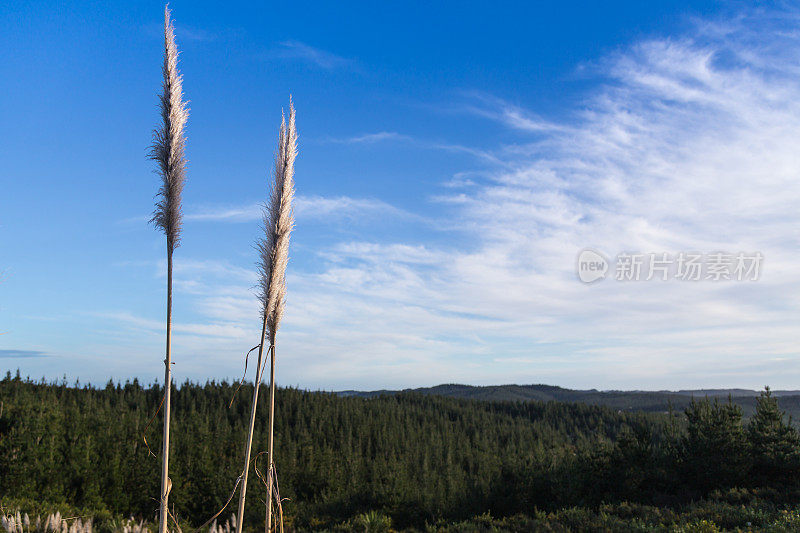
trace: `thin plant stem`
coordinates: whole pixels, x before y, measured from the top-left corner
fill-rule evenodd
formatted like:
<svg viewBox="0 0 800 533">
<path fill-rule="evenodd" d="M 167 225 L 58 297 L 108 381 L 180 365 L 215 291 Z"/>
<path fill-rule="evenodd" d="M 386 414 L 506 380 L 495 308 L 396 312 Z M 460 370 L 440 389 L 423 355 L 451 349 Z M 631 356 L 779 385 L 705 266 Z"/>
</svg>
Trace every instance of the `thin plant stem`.
<svg viewBox="0 0 800 533">
<path fill-rule="evenodd" d="M 258 352 L 257 371 L 254 387 L 254 391 L 252 403 L 248 434 L 245 449 L 245 454 L 244 465 L 242 475 L 242 482 L 237 516 L 236 533 L 241 533 L 243 527 L 246 493 L 250 459 L 256 412 L 259 388 L 262 379 L 263 367 L 262 363 L 263 353 L 263 348 L 266 336 L 267 326 L 266 316 L 263 321 L 260 347 Z"/>
<path fill-rule="evenodd" d="M 275 390 L 275 338 L 285 308 L 286 286 L 285 270 L 289 259 L 288 254 L 290 236 L 293 226 L 292 201 L 294 194 L 294 162 L 297 152 L 294 108 L 290 100 L 289 124 L 283 114 L 278 138 L 278 148 L 275 155 L 274 180 L 271 189 L 268 203 L 264 206 L 263 219 L 264 237 L 257 242 L 256 247 L 259 253 L 260 278 L 259 283 L 263 322 L 259 363 L 268 331 L 270 340 L 267 356 L 271 354 L 270 387 L 269 446 L 269 476 L 271 480 L 273 457 L 274 398 Z M 247 441 L 245 469 L 249 467 L 250 446 L 251 447 L 257 396 L 254 396 L 251 415 L 250 430 Z M 245 484 L 240 494 L 239 517 L 236 533 L 241 533 L 244 515 Z M 271 481 L 268 480 L 270 495 L 267 502 L 267 513 L 266 528 L 271 531 Z"/>
<path fill-rule="evenodd" d="M 169 475 L 169 440 L 171 405 L 171 336 L 173 251 L 180 243 L 182 213 L 181 208 L 181 197 L 185 181 L 185 145 L 184 128 L 188 115 L 188 109 L 183 101 L 182 78 L 178 70 L 178 52 L 174 36 L 174 30 L 169 9 L 164 7 L 164 60 L 162 68 L 163 81 L 160 105 L 162 124 L 153 134 L 153 142 L 150 152 L 150 158 L 158 163 L 158 171 L 162 179 L 155 210 L 150 221 L 165 233 L 167 245 L 167 302 L 164 395 L 164 416 L 161 481 L 161 490 L 159 500 L 159 533 L 166 533 L 168 516 L 168 498 L 172 485 Z"/>
<path fill-rule="evenodd" d="M 270 383 L 270 398 L 269 421 L 268 448 L 268 475 L 267 498 L 265 528 L 266 533 L 272 533 L 272 504 L 273 482 L 273 445 L 275 401 L 275 345 L 271 344 Z"/>
<path fill-rule="evenodd" d="M 168 496 L 171 489 L 171 482 L 169 478 L 169 440 L 171 396 L 171 322 L 172 300 L 172 245 L 170 241 L 167 246 L 168 263 L 167 268 L 167 307 L 166 330 L 166 344 L 165 369 L 164 418 L 162 458 L 161 489 L 159 520 L 159 533 L 166 533 L 167 528 Z"/>
</svg>

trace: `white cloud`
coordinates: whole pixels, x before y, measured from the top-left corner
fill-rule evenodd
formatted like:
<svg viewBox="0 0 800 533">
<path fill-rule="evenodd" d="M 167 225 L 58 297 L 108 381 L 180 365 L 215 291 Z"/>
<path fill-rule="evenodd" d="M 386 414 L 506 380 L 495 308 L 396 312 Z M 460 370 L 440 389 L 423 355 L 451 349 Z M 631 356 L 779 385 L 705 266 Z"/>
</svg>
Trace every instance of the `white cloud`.
<svg viewBox="0 0 800 533">
<path fill-rule="evenodd" d="M 212 222 L 218 221 L 223 222 L 248 222 L 261 219 L 262 206 L 257 203 L 253 203 L 248 205 L 236 207 L 208 207 L 197 212 L 190 212 L 183 217 L 187 221 Z"/>
<path fill-rule="evenodd" d="M 398 142 L 424 150 L 438 150 L 447 152 L 467 154 L 495 165 L 502 165 L 504 162 L 489 150 L 485 150 L 463 145 L 432 140 L 416 138 L 409 135 L 392 132 L 382 131 L 379 132 L 339 138 L 331 137 L 325 138 L 320 142 L 350 145 L 371 145 L 386 142 Z"/>
<path fill-rule="evenodd" d="M 327 272 L 295 285 L 287 327 L 313 327 L 313 335 L 327 340 L 329 351 L 309 347 L 295 329 L 285 340 L 298 361 L 295 370 L 311 368 L 339 383 L 385 385 L 403 385 L 455 381 L 546 381 L 569 385 L 609 387 L 762 386 L 765 379 L 777 386 L 790 386 L 799 378 L 800 302 L 795 289 L 799 250 L 800 156 L 795 143 L 800 136 L 800 85 L 796 77 L 798 57 L 763 58 L 766 46 L 750 46 L 732 27 L 723 40 L 670 39 L 645 41 L 603 63 L 611 80 L 590 97 L 575 123 L 545 125 L 532 114 L 485 97 L 485 115 L 515 129 L 541 132 L 537 139 L 505 148 L 504 161 L 489 181 L 458 190 L 443 198 L 459 208 L 459 215 L 447 223 L 471 237 L 471 245 L 458 251 L 411 244 L 348 243 L 331 248 Z M 573 272 L 576 253 L 588 245 L 612 255 L 627 250 L 647 252 L 694 250 L 761 251 L 766 257 L 763 278 L 756 283 L 622 283 L 609 280 L 592 287 L 579 284 Z M 788 360 L 771 372 L 766 369 L 773 360 Z M 732 49 L 738 61 L 721 60 Z M 760 361 L 764 372 L 751 372 Z"/>
<path fill-rule="evenodd" d="M 352 66 L 353 61 L 324 50 L 313 47 L 305 43 L 294 40 L 290 40 L 280 43 L 281 49 L 281 55 L 302 60 L 327 70 L 345 67 Z"/>
<path fill-rule="evenodd" d="M 548 382 L 568 386 L 608 388 L 679 388 L 724 386 L 795 388 L 800 378 L 800 299 L 797 289 L 800 260 L 800 152 L 797 148 L 800 131 L 800 35 L 784 33 L 755 38 L 745 22 L 699 24 L 696 35 L 643 41 L 598 63 L 607 82 L 595 89 L 567 124 L 550 124 L 518 106 L 484 95 L 472 111 L 524 134 L 518 143 L 488 152 L 494 171 L 481 170 L 479 181 L 462 179 L 475 174 L 467 167 L 438 199 L 449 203 L 455 214 L 438 222 L 442 228 L 458 232 L 459 239 L 445 246 L 402 237 L 388 243 L 356 239 L 322 248 L 313 272 L 291 271 L 285 327 L 279 336 L 282 382 L 325 388 L 401 387 L 450 382 Z M 762 279 L 753 283 L 603 282 L 590 286 L 579 283 L 573 270 L 577 253 L 588 245 L 604 252 L 759 251 L 766 256 Z M 258 311 L 254 299 L 241 290 L 243 283 L 231 283 L 197 301 L 215 336 L 239 342 L 237 348 L 192 341 L 204 358 L 230 361 L 230 375 L 240 368 L 236 354 L 247 348 L 249 317 Z M 392 213 L 392 207 L 378 199 L 299 197 L 297 216 L 324 217 L 351 212 Z M 208 338 L 200 324 L 179 325 L 182 334 Z M 234 210 L 213 220 L 236 220 L 242 212 Z"/>
<path fill-rule="evenodd" d="M 517 105 L 512 104 L 502 99 L 484 92 L 471 91 L 464 93 L 468 101 L 462 104 L 447 106 L 451 111 L 464 112 L 497 121 L 512 129 L 530 132 L 543 133 L 561 131 L 568 129 L 564 126 L 543 119 Z"/>
<path fill-rule="evenodd" d="M 215 40 L 218 37 L 212 32 L 202 28 L 192 27 L 184 25 L 178 25 L 175 31 L 177 39 L 202 42 L 206 42 Z"/>
<path fill-rule="evenodd" d="M 418 217 L 381 200 L 372 198 L 355 198 L 346 196 L 328 197 L 315 195 L 309 196 L 297 195 L 293 205 L 295 218 L 310 220 L 324 218 L 331 221 L 338 218 L 355 219 L 377 214 L 394 217 Z M 251 222 L 261 220 L 262 214 L 262 206 L 256 203 L 236 207 L 226 206 L 209 206 L 196 212 L 191 212 L 185 216 L 185 220 L 195 222 Z"/>
<path fill-rule="evenodd" d="M 324 218 L 328 219 L 340 217 L 353 219 L 364 216 L 375 215 L 398 217 L 410 217 L 415 216 L 381 200 L 368 198 L 354 198 L 346 196 L 333 197 L 311 196 L 298 196 L 294 204 L 294 210 L 298 218 Z"/>
<path fill-rule="evenodd" d="M 409 136 L 395 132 L 382 131 L 380 132 L 364 134 L 349 137 L 337 138 L 326 138 L 325 141 L 330 143 L 343 144 L 371 144 L 386 141 L 410 141 L 413 139 Z"/>
</svg>

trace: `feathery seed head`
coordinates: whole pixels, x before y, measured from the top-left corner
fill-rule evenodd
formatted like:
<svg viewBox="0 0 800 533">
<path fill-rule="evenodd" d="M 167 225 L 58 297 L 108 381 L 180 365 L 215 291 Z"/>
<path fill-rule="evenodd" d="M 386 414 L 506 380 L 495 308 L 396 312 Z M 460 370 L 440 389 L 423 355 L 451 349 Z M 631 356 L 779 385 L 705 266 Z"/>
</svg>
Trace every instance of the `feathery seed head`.
<svg viewBox="0 0 800 533">
<path fill-rule="evenodd" d="M 181 197 L 185 181 L 185 138 L 184 129 L 188 116 L 188 109 L 183 101 L 182 78 L 178 70 L 178 53 L 169 8 L 165 7 L 164 17 L 165 31 L 165 52 L 162 70 L 163 76 L 162 92 L 159 98 L 160 109 L 163 123 L 161 127 L 153 132 L 153 142 L 150 152 L 150 158 L 158 163 L 158 172 L 163 180 L 157 196 L 156 208 L 150 221 L 166 234 L 170 254 L 180 243 L 180 233 L 182 225 Z"/>
<path fill-rule="evenodd" d="M 295 110 L 290 99 L 290 110 L 288 120 L 283 116 L 278 138 L 278 146 L 275 156 L 274 180 L 271 188 L 269 202 L 264 206 L 262 223 L 265 235 L 257 244 L 260 257 L 259 265 L 260 275 L 259 285 L 262 308 L 262 317 L 266 319 L 271 343 L 273 343 L 284 311 L 286 292 L 285 272 L 289 257 L 288 253 L 290 236 L 294 224 L 292 208 L 292 202 L 294 194 L 294 163 L 297 153 L 297 134 L 295 124 Z"/>
</svg>

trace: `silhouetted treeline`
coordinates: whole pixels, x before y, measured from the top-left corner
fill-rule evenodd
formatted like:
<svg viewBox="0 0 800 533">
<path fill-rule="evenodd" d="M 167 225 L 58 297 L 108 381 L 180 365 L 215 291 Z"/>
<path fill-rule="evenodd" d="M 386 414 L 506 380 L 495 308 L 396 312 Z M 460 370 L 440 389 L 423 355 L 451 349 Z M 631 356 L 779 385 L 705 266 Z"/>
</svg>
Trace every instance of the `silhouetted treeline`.
<svg viewBox="0 0 800 533">
<path fill-rule="evenodd" d="M 800 475 L 800 438 L 767 391 L 759 400 L 756 413 L 745 425 L 740 408 L 727 402 L 701 400 L 676 416 L 616 412 L 604 407 L 550 402 L 484 402 L 405 393 L 368 399 L 280 388 L 277 399 L 280 405 L 276 422 L 276 460 L 285 513 L 292 525 L 314 529 L 332 526 L 367 510 L 377 510 L 391 517 L 396 527 L 417 526 L 442 520 L 465 520 L 485 512 L 501 517 L 580 506 L 591 507 L 623 501 L 674 507 L 705 496 L 716 489 L 767 487 L 777 500 L 796 490 Z M 32 382 L 8 375 L 0 383 L 0 501 L 48 502 L 152 519 L 157 506 L 159 460 L 149 455 L 142 438 L 146 423 L 158 407 L 163 392 L 158 385 L 143 387 L 137 382 L 107 385 L 104 389 Z M 228 409 L 235 385 L 211 382 L 201 385 L 186 383 L 173 392 L 173 420 L 171 442 L 171 502 L 179 519 L 198 526 L 227 501 L 240 470 L 251 394 L 244 386 Z M 265 411 L 257 418 L 254 454 L 265 448 Z M 158 453 L 160 441 L 160 415 L 146 433 L 151 451 Z M 251 524 L 263 523 L 263 507 L 255 496 L 246 511 Z M 252 475 L 247 494 L 265 495 L 256 476 Z"/>
<path fill-rule="evenodd" d="M 403 392 L 468 399 L 492 401 L 546 401 L 571 402 L 606 406 L 615 410 L 659 413 L 666 414 L 670 409 L 682 411 L 690 405 L 693 398 L 714 397 L 724 400 L 731 397 L 733 402 L 741 407 L 746 419 L 754 414 L 760 392 L 744 389 L 707 389 L 685 390 L 675 392 L 661 391 L 577 390 L 542 384 L 522 385 L 475 386 L 459 384 L 443 384 L 437 386 L 404 390 L 342 391 L 341 395 L 364 397 L 372 397 Z M 772 395 L 778 398 L 782 409 L 797 420 L 800 415 L 800 390 L 779 390 L 772 391 Z"/>
</svg>

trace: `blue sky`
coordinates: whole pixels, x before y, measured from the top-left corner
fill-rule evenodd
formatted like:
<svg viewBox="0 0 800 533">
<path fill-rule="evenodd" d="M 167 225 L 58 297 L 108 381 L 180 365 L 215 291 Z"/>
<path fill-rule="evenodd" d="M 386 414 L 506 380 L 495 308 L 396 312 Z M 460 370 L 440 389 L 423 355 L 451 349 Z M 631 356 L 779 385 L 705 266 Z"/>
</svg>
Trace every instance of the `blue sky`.
<svg viewBox="0 0 800 533">
<path fill-rule="evenodd" d="M 411 387 L 443 383 L 548 383 L 571 387 L 662 389 L 705 387 L 798 388 L 800 221 L 800 11 L 793 5 L 668 2 L 438 3 L 299 3 L 264 6 L 172 2 L 185 91 L 190 102 L 183 244 L 175 253 L 175 380 L 233 379 L 240 375 L 244 352 L 257 342 L 259 331 L 253 244 L 258 235 L 259 203 L 265 200 L 280 114 L 294 96 L 301 150 L 297 164 L 297 224 L 292 243 L 287 314 L 278 342 L 280 382 L 312 389 Z M 158 119 L 163 5 L 149 2 L 64 5 L 16 2 L 0 6 L 0 90 L 0 273 L 0 367 L 30 375 L 104 383 L 108 378 L 155 380 L 162 369 L 165 268 L 163 236 L 147 223 L 159 181 L 145 155 Z M 760 251 L 766 259 L 758 282 L 657 282 L 581 284 L 575 274 L 575 257 L 586 246 L 606 252 Z"/>
</svg>

